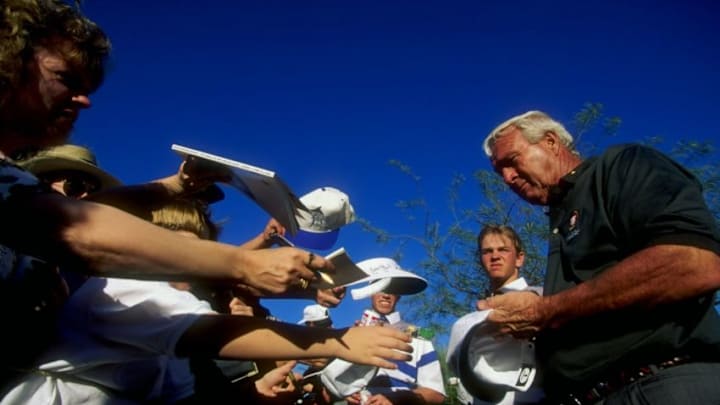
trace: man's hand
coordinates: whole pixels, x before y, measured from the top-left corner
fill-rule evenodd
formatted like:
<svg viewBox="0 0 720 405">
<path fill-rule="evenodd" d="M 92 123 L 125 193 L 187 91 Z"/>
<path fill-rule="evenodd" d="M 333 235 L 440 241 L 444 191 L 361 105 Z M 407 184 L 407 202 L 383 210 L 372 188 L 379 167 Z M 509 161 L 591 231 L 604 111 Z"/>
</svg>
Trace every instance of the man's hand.
<svg viewBox="0 0 720 405">
<path fill-rule="evenodd" d="M 290 361 L 269 371 L 259 379 L 255 381 L 255 386 L 258 393 L 267 398 L 275 398 L 280 394 L 295 391 L 296 388 L 293 382 L 288 377 L 296 363 L 295 361 Z M 296 375 L 294 379 L 298 379 Z"/>
<path fill-rule="evenodd" d="M 291 289 L 305 286 L 316 277 L 313 270 L 320 270 L 331 273 L 335 271 L 332 263 L 324 258 L 296 248 L 282 247 L 273 249 L 245 250 L 245 269 L 251 269 L 245 272 L 244 284 L 263 293 L 277 294 L 284 293 Z"/>
<path fill-rule="evenodd" d="M 384 395 L 382 394 L 377 394 L 370 396 L 367 400 L 363 405 L 393 405 L 393 402 Z"/>
<path fill-rule="evenodd" d="M 230 313 L 234 315 L 248 316 L 250 317 L 254 316 L 254 310 L 252 306 L 248 305 L 239 298 L 237 297 L 233 297 L 229 304 Z"/>
<path fill-rule="evenodd" d="M 361 403 L 361 396 L 359 392 L 357 392 L 345 398 L 347 404 L 356 405 L 360 405 Z"/>
<path fill-rule="evenodd" d="M 275 218 L 271 218 L 265 227 L 262 233 L 264 240 L 268 243 L 268 247 L 272 245 L 275 241 L 273 239 L 275 235 L 279 235 L 283 236 L 286 234 L 286 230 Z"/>
<path fill-rule="evenodd" d="M 286 231 L 284 227 L 275 219 L 271 218 L 263 229 L 263 231 L 253 238 L 239 246 L 240 248 L 252 250 L 263 249 L 271 247 L 277 241 L 275 237 L 277 235 L 284 235 Z"/>
<path fill-rule="evenodd" d="M 517 338 L 530 338 L 545 327 L 546 321 L 542 316 L 543 312 L 541 310 L 543 302 L 542 297 L 532 292 L 521 291 L 523 292 L 510 292 L 503 294 L 494 296 L 477 302 L 477 310 L 484 310 L 493 309 L 488 316 L 487 322 L 497 325 L 500 334 L 509 334 Z"/>
<path fill-rule="evenodd" d="M 231 175 L 229 170 L 224 166 L 210 162 L 200 160 L 191 156 L 181 163 L 177 172 L 170 176 L 153 181 L 163 185 L 171 195 L 186 195 L 195 193 L 205 189 L 216 182 L 229 182 Z"/>
<path fill-rule="evenodd" d="M 180 166 L 177 176 L 186 193 L 190 193 L 202 190 L 212 184 L 218 182 L 229 182 L 231 178 L 231 173 L 229 169 L 222 165 L 188 156 Z"/>
<path fill-rule="evenodd" d="M 318 304 L 328 308 L 333 308 L 337 306 L 341 302 L 345 295 L 346 291 L 346 287 L 335 287 L 328 289 L 317 289 L 316 301 Z"/>
</svg>

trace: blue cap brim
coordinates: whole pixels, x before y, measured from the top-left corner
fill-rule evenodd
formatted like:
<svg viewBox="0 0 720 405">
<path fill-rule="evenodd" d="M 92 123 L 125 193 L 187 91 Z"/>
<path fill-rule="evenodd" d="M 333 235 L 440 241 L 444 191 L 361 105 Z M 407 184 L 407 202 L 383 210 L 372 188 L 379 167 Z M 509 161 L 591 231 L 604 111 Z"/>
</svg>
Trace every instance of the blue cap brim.
<svg viewBox="0 0 720 405">
<path fill-rule="evenodd" d="M 335 244 L 338 238 L 339 233 L 339 229 L 327 232 L 311 232 L 300 229 L 295 236 L 286 235 L 287 239 L 291 241 L 295 246 L 308 249 L 327 250 L 332 248 Z"/>
</svg>

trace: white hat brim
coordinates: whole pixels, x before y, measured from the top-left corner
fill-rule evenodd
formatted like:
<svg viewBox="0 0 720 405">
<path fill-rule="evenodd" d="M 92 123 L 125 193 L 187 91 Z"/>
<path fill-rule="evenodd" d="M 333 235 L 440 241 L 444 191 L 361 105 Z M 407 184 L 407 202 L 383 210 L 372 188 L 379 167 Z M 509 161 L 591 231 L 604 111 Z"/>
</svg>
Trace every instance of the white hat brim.
<svg viewBox="0 0 720 405">
<path fill-rule="evenodd" d="M 399 295 L 412 295 L 421 292 L 427 287 L 428 283 L 425 279 L 413 273 L 402 270 L 395 269 L 376 275 L 372 275 L 352 283 L 349 285 L 356 285 L 365 282 L 373 284 L 362 288 L 351 290 L 351 294 L 355 300 L 361 299 L 371 295 L 382 291 L 390 294 Z M 382 283 L 382 288 L 372 286 L 385 279 L 390 280 Z"/>
</svg>

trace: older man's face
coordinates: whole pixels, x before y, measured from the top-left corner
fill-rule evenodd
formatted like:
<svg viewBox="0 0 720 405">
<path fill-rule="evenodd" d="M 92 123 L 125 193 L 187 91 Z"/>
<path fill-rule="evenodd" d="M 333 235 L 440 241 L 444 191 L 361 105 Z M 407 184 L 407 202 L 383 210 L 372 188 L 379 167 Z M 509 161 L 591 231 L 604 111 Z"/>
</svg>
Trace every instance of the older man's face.
<svg viewBox="0 0 720 405">
<path fill-rule="evenodd" d="M 505 183 L 522 198 L 533 204 L 547 205 L 551 187 L 556 186 L 559 180 L 555 175 L 556 154 L 552 152 L 555 139 L 545 138 L 534 144 L 529 143 L 517 128 L 509 126 L 495 142 L 491 162 L 496 172 L 501 175 Z"/>
<path fill-rule="evenodd" d="M 65 143 L 79 114 L 79 109 L 90 108 L 89 86 L 82 73 L 71 68 L 59 50 L 37 47 L 34 56 L 28 67 L 24 81 L 7 104 L 5 111 L 0 113 L 5 130 L 9 130 L 27 139 L 27 146 L 47 147 Z"/>
</svg>

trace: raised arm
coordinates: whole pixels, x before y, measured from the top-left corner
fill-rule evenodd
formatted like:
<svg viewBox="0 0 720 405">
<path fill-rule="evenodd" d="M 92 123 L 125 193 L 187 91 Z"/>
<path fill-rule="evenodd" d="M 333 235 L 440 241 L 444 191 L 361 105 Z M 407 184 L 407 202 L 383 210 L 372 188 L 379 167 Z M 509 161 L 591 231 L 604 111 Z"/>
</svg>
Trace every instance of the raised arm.
<svg viewBox="0 0 720 405">
<path fill-rule="evenodd" d="M 185 160 L 180 166 L 177 172 L 169 176 L 144 184 L 121 186 L 95 192 L 87 196 L 84 200 L 102 203 L 119 208 L 142 218 L 148 219 L 150 212 L 153 208 L 161 207 L 169 201 L 180 196 L 184 196 L 202 193 L 212 202 L 223 198 L 223 192 L 212 183 L 225 181 L 228 176 L 220 167 L 213 166 L 209 167 L 199 167 L 189 160 Z"/>
</svg>

